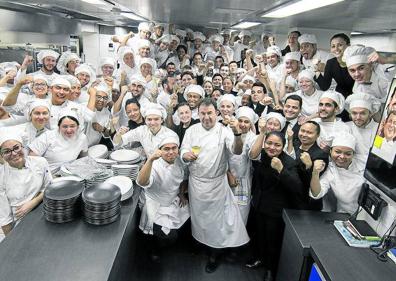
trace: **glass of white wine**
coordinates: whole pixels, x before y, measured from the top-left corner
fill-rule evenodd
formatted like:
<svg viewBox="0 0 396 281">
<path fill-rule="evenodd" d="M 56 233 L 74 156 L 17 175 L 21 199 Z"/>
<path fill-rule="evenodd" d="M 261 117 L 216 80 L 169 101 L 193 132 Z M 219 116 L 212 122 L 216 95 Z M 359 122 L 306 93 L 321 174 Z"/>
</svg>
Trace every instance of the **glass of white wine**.
<svg viewBox="0 0 396 281">
<path fill-rule="evenodd" d="M 194 145 L 194 147 L 193 145 L 191 149 L 192 153 L 193 153 L 197 156 L 199 155 L 201 148 L 200 146 L 196 145 Z"/>
</svg>

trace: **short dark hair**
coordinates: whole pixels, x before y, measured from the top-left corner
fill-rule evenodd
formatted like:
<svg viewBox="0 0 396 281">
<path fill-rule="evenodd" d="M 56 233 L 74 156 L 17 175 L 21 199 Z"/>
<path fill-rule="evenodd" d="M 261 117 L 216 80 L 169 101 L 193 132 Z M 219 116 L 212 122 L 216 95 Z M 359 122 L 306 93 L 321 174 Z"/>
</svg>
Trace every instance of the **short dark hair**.
<svg viewBox="0 0 396 281">
<path fill-rule="evenodd" d="M 177 110 L 181 107 L 184 106 L 188 106 L 190 108 L 187 102 L 183 102 L 179 103 L 176 107 L 176 111 Z"/>
<path fill-rule="evenodd" d="M 225 66 L 228 67 L 229 67 L 229 64 L 225 63 L 222 63 L 220 66 L 220 68 Z"/>
<path fill-rule="evenodd" d="M 270 132 L 266 135 L 266 139 L 269 139 L 267 138 L 273 135 L 278 137 L 282 140 L 283 148 L 285 145 L 285 136 L 282 132 L 278 131 L 272 131 Z"/>
<path fill-rule="evenodd" d="M 206 98 L 202 99 L 198 106 L 198 110 L 199 112 L 199 108 L 202 106 L 206 106 L 207 107 L 211 105 L 214 105 L 212 106 L 216 109 L 214 110 L 217 110 L 217 106 L 215 102 L 211 100 L 213 99 L 210 98 Z"/>
<path fill-rule="evenodd" d="M 228 65 L 232 64 L 233 63 L 237 64 L 237 65 L 239 64 L 235 61 L 230 61 Z"/>
<path fill-rule="evenodd" d="M 256 86 L 257 87 L 261 87 L 263 88 L 263 92 L 266 93 L 267 93 L 267 90 L 265 86 L 262 82 L 258 81 L 254 83 L 253 82 L 252 88 Z"/>
<path fill-rule="evenodd" d="M 346 34 L 342 33 L 338 33 L 338 34 L 333 35 L 330 40 L 330 44 L 332 40 L 336 38 L 340 38 L 344 40 L 348 46 L 349 44 L 350 46 L 350 39 Z"/>
<path fill-rule="evenodd" d="M 76 120 L 76 118 L 72 116 L 67 115 L 62 117 L 61 117 L 58 122 L 58 127 L 60 127 L 60 125 L 65 118 L 66 120 L 66 118 L 71 120 L 77 123 L 78 127 L 79 126 L 79 122 L 77 118 Z"/>
<path fill-rule="evenodd" d="M 216 55 L 215 60 L 221 58 L 223 61 L 224 63 L 224 59 L 223 56 L 217 56 Z"/>
<path fill-rule="evenodd" d="M 316 132 L 319 137 L 320 133 L 320 130 L 321 132 L 320 125 L 315 121 L 310 120 L 308 121 L 307 121 L 303 124 L 301 126 L 305 124 L 313 124 L 315 126 Z"/>
<path fill-rule="evenodd" d="M 301 97 L 297 95 L 294 94 L 289 96 L 285 99 L 285 103 L 288 102 L 286 101 L 290 99 L 293 100 L 298 101 L 299 103 L 300 108 L 302 108 L 303 101 Z"/>
<path fill-rule="evenodd" d="M 294 30 L 288 33 L 290 34 L 287 35 L 293 34 L 291 33 L 295 33 L 299 35 L 297 36 L 301 36 L 301 32 L 298 31 L 298 30 Z"/>
<path fill-rule="evenodd" d="M 214 77 L 218 76 L 222 78 L 223 81 L 223 78 L 221 74 L 217 73 L 215 73 L 212 77 L 212 81 Z"/>
<path fill-rule="evenodd" d="M 203 57 L 202 53 L 198 52 L 194 53 L 192 58 L 194 59 L 197 55 L 200 55 L 203 59 Z"/>
<path fill-rule="evenodd" d="M 195 77 L 193 73 L 194 72 L 188 71 L 184 71 L 181 75 L 181 79 L 186 75 L 188 75 L 192 77 L 193 79 Z"/>
<path fill-rule="evenodd" d="M 184 45 L 178 45 L 176 49 L 177 52 L 179 50 L 182 49 L 185 51 L 186 54 L 188 52 L 187 47 Z"/>
<path fill-rule="evenodd" d="M 125 110 L 128 105 L 134 103 L 132 104 L 136 104 L 140 109 L 141 107 L 141 106 L 139 102 L 136 98 L 137 97 L 133 97 L 133 98 L 128 99 L 125 104 Z"/>
<path fill-rule="evenodd" d="M 170 62 L 166 64 L 166 68 L 167 67 L 170 65 L 176 66 L 175 63 L 171 62 Z"/>
</svg>

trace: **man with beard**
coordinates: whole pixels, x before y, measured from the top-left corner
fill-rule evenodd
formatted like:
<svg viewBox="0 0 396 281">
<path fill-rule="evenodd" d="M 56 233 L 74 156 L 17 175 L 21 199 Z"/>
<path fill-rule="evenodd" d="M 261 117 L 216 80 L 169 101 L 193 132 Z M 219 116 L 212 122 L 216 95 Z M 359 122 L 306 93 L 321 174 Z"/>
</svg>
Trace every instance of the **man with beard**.
<svg viewBox="0 0 396 281">
<path fill-rule="evenodd" d="M 50 84 L 59 75 L 53 71 L 55 71 L 56 62 L 60 54 L 52 50 L 46 49 L 48 50 L 43 50 L 38 53 L 37 56 L 37 62 L 43 66 L 37 71 L 32 73 L 33 76 L 39 74 L 44 75 L 49 83 Z M 33 58 L 30 56 L 26 56 L 17 75 L 17 80 L 21 79 L 22 77 L 26 75 L 26 71 L 29 65 L 33 63 Z"/>
<path fill-rule="evenodd" d="M 88 91 L 92 83 L 96 80 L 96 76 L 95 72 L 89 65 L 85 64 L 80 64 L 75 70 L 75 75 L 80 82 L 81 86 L 80 95 L 77 100 L 76 102 L 83 104 L 87 103 L 89 99 L 89 95 Z"/>
<path fill-rule="evenodd" d="M 355 92 L 346 99 L 345 109 L 350 113 L 352 121 L 346 123 L 350 129 L 352 134 L 358 141 L 356 145 L 354 158 L 363 170 L 366 164 L 370 148 L 374 140 L 378 126 L 378 123 L 374 121 L 372 117 L 380 108 L 381 104 L 379 100 L 368 94 L 364 93 L 357 93 Z"/>
</svg>

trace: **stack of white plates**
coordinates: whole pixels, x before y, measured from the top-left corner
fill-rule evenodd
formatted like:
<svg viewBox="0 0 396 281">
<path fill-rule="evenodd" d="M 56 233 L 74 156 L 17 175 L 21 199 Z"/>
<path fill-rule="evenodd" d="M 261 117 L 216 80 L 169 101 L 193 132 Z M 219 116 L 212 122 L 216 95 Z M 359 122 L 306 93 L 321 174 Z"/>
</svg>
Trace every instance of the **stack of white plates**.
<svg viewBox="0 0 396 281">
<path fill-rule="evenodd" d="M 104 166 L 108 169 L 111 169 L 111 166 L 118 163 L 116 162 L 118 161 L 107 159 L 95 159 L 96 162 Z"/>
<path fill-rule="evenodd" d="M 133 180 L 136 180 L 139 170 L 139 166 L 137 165 L 129 165 L 119 164 L 117 165 L 112 165 L 112 170 L 115 176 L 126 176 Z"/>
<path fill-rule="evenodd" d="M 98 144 L 93 146 L 88 149 L 88 156 L 89 156 L 95 159 L 98 158 L 107 158 L 108 154 L 108 150 L 106 146 L 102 144 Z"/>
<path fill-rule="evenodd" d="M 141 160 L 140 154 L 132 150 L 123 149 L 112 152 L 110 155 L 110 159 L 117 161 L 120 164 L 129 165 L 139 163 Z"/>
<path fill-rule="evenodd" d="M 93 186 L 94 185 L 102 183 L 113 175 L 111 171 L 110 170 L 106 170 L 104 171 L 109 171 L 109 173 L 105 173 L 105 172 L 98 175 L 90 179 L 87 179 L 85 182 L 85 188 L 89 188 Z"/>
<path fill-rule="evenodd" d="M 132 197 L 133 192 L 134 188 L 133 187 L 133 183 L 131 179 L 125 176 L 115 176 L 106 180 L 104 183 L 107 183 L 115 185 L 119 187 L 121 191 L 121 201 L 123 201 Z"/>
<path fill-rule="evenodd" d="M 63 177 L 58 177 L 53 179 L 52 182 L 52 183 L 64 181 L 74 181 L 83 183 L 83 185 L 85 184 L 85 180 L 77 176 L 61 176 Z"/>
<path fill-rule="evenodd" d="M 66 167 L 62 166 L 61 167 L 59 171 L 59 174 L 63 177 L 67 176 L 71 176 L 73 175 Z"/>
</svg>

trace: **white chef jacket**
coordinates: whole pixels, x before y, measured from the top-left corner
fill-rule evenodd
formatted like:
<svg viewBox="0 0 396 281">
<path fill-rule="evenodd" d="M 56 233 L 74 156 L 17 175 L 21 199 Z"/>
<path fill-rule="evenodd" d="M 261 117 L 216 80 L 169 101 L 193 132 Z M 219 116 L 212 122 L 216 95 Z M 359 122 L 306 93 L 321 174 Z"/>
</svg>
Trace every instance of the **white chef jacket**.
<svg viewBox="0 0 396 281">
<path fill-rule="evenodd" d="M 334 55 L 325 51 L 321 50 L 317 50 L 316 52 L 311 59 L 305 59 L 303 56 L 302 61 L 306 69 L 309 69 L 315 72 L 315 66 L 313 62 L 313 61 L 317 60 L 321 62 L 319 63 L 326 63 L 329 59 L 334 58 Z"/>
<path fill-rule="evenodd" d="M 0 120 L 0 128 L 5 127 L 13 126 L 15 125 L 22 124 L 26 122 L 27 122 L 27 120 L 25 116 L 21 116 L 13 114 L 10 114 L 10 118 L 6 119 Z"/>
<path fill-rule="evenodd" d="M 336 166 L 334 162 L 330 161 L 327 169 L 320 178 L 320 182 L 321 190 L 317 196 L 313 196 L 311 189 L 309 193 L 312 198 L 317 199 L 322 198 L 331 188 L 337 200 L 337 212 L 344 212 L 352 214 L 357 210 L 358 206 L 358 198 L 362 185 L 365 181 L 363 175 L 364 170 L 360 169 L 353 159 L 351 164 L 348 169 L 341 168 Z"/>
<path fill-rule="evenodd" d="M 26 147 L 35 139 L 43 133 L 49 129 L 45 128 L 45 127 L 41 130 L 37 130 L 30 121 L 26 123 L 10 127 L 11 130 L 15 130 L 18 131 L 21 136 L 23 141 L 23 145 Z"/>
<path fill-rule="evenodd" d="M 355 125 L 351 120 L 345 124 L 349 127 L 352 134 L 357 140 L 356 145 L 355 153 L 354 157 L 360 167 L 360 168 L 364 169 L 368 158 L 369 152 L 374 140 L 378 126 L 379 124 L 372 119 L 364 128 L 360 128 Z"/>
<path fill-rule="evenodd" d="M 317 140 L 317 142 L 318 146 L 321 142 L 324 142 L 331 146 L 333 140 L 336 134 L 343 133 L 343 132 L 347 133 L 351 133 L 350 129 L 341 119 L 337 118 L 332 122 L 323 122 L 320 118 L 316 118 L 312 120 L 316 122 L 320 125 L 320 134 Z"/>
<path fill-rule="evenodd" d="M 122 101 L 120 111 L 116 114 L 115 115 L 113 111 L 114 116 L 119 116 L 119 125 L 122 126 L 127 127 L 128 125 L 129 118 L 128 117 L 125 110 L 125 107 L 127 100 L 133 98 L 133 96 L 131 92 L 127 92 L 124 97 Z M 142 96 L 141 96 L 137 99 L 141 107 L 141 109 L 150 102 L 147 97 L 143 96 L 143 93 Z"/>
<path fill-rule="evenodd" d="M 73 161 L 77 159 L 81 152 L 88 152 L 88 141 L 86 135 L 82 133 L 78 133 L 75 139 L 69 140 L 65 139 L 57 130 L 49 130 L 41 135 L 32 142 L 28 147 L 36 154 L 45 157 L 50 165 L 51 172 L 56 173 L 61 166 L 65 164 Z"/>
<path fill-rule="evenodd" d="M 51 105 L 50 129 L 57 129 L 58 127 L 58 123 L 59 117 L 63 111 L 75 111 L 76 113 L 78 118 L 80 131 L 84 131 L 85 127 L 85 123 L 91 121 L 95 114 L 95 112 L 91 110 L 85 105 L 79 104 L 72 101 L 67 100 L 61 105 Z"/>
<path fill-rule="evenodd" d="M 353 92 L 361 92 L 369 94 L 375 97 L 381 101 L 383 103 L 387 102 L 386 101 L 388 90 L 390 85 L 390 81 L 388 80 L 383 72 L 381 74 L 380 68 L 376 67 L 372 73 L 369 84 L 362 83 L 358 83 L 355 81 L 353 88 Z"/>
<path fill-rule="evenodd" d="M 237 247 L 247 243 L 249 238 L 236 201 L 228 185 L 226 177 L 226 173 L 228 166 L 228 157 L 231 152 L 233 141 L 233 136 L 228 129 L 221 124 L 216 122 L 215 126 L 207 131 L 200 123 L 191 126 L 186 131 L 181 148 L 181 157 L 185 153 L 191 151 L 191 147 L 197 145 L 201 147 L 197 160 L 193 161 L 188 164 L 189 172 L 189 198 L 192 228 L 192 235 L 198 241 L 213 248 Z"/>
<path fill-rule="evenodd" d="M 23 115 L 27 116 L 28 114 L 28 104 L 36 100 L 40 100 L 42 99 L 38 99 L 35 95 L 29 95 L 23 92 L 19 92 L 17 100 L 15 104 L 10 106 L 2 106 L 9 112 L 18 115 L 23 116 Z M 50 102 L 50 98 L 48 94 L 44 99 Z"/>
<path fill-rule="evenodd" d="M 95 130 L 94 129 L 92 125 L 94 123 L 98 123 L 102 126 L 106 128 L 108 128 L 111 118 L 111 114 L 107 107 L 105 107 L 100 111 L 96 111 L 92 121 L 87 124 L 86 131 L 85 133 L 87 137 L 88 141 L 88 147 L 98 144 L 99 144 L 100 140 L 103 135 L 102 133 Z"/>
<path fill-rule="evenodd" d="M 49 170 L 48 162 L 43 157 L 31 156 L 25 156 L 26 162 L 25 167 L 21 169 L 13 168 L 6 163 L 5 165 L 0 165 L 0 225 L 3 226 L 17 220 L 15 216 L 16 208 L 33 199 L 38 193 L 43 192 L 46 187 L 52 182 L 52 176 Z"/>
<path fill-rule="evenodd" d="M 13 84 L 7 84 L 5 85 L 0 87 L 0 99 L 2 100 L 6 99 L 5 98 L 14 86 Z"/>
<path fill-rule="evenodd" d="M 165 234 L 169 233 L 171 229 L 179 229 L 186 221 L 190 217 L 188 205 L 183 207 L 179 206 L 180 200 L 178 196 L 180 183 L 185 179 L 184 165 L 178 157 L 173 164 L 168 163 L 161 158 L 159 158 L 153 162 L 152 168 L 148 184 L 145 186 L 137 182 L 144 190 L 142 198 L 143 208 L 139 227 L 144 233 L 153 234 L 153 222 L 163 227 L 162 230 Z"/>
<path fill-rule="evenodd" d="M 271 66 L 267 64 L 266 67 L 265 65 L 268 75 L 269 78 L 276 82 L 280 80 L 282 76 L 282 69 L 284 69 L 284 65 L 279 62 L 276 66 L 272 68 Z"/>
<path fill-rule="evenodd" d="M 134 68 L 132 68 L 129 66 L 122 62 L 120 68 L 116 70 L 115 71 L 114 75 L 118 81 L 121 81 L 121 76 L 122 72 L 125 72 L 126 74 L 126 81 L 127 85 L 129 85 L 131 80 L 131 77 L 138 74 L 138 70 L 136 66 L 136 63 Z"/>
<path fill-rule="evenodd" d="M 155 136 L 149 129 L 147 125 L 143 125 L 129 131 L 122 136 L 122 143 L 125 144 L 132 142 L 140 142 L 142 145 L 147 156 L 148 157 L 157 149 L 160 143 L 164 138 L 169 136 L 178 137 L 176 133 L 164 126 L 162 126 Z"/>
<path fill-rule="evenodd" d="M 233 192 L 238 204 L 239 209 L 241 213 L 242 218 L 245 225 L 247 224 L 248 215 L 250 210 L 251 193 L 252 179 L 252 163 L 249 157 L 249 152 L 255 141 L 257 137 L 251 130 L 246 135 L 242 135 L 243 143 L 243 147 L 242 154 L 240 155 L 231 154 L 229 161 L 229 168 L 231 172 L 237 179 L 239 181 L 239 185 L 233 189 Z"/>
<path fill-rule="evenodd" d="M 37 75 L 41 75 L 45 77 L 48 82 L 48 85 L 51 85 L 54 79 L 60 76 L 55 72 L 54 72 L 51 74 L 47 74 L 40 68 L 38 71 L 31 73 L 28 74 L 33 76 L 33 77 Z M 22 78 L 26 76 L 26 69 L 22 71 L 20 70 L 18 70 L 15 81 L 19 81 Z"/>
<path fill-rule="evenodd" d="M 283 99 L 284 102 L 288 96 L 293 95 L 297 95 L 301 97 L 303 101 L 301 115 L 306 117 L 314 114 L 318 112 L 320 98 L 324 92 L 320 90 L 315 89 L 315 92 L 310 96 L 309 96 L 305 94 L 300 90 L 285 95 Z"/>
<path fill-rule="evenodd" d="M 234 55 L 234 61 L 241 61 L 241 51 L 245 49 L 250 49 L 249 46 L 245 45 L 241 43 L 235 42 L 233 47 Z"/>
</svg>

